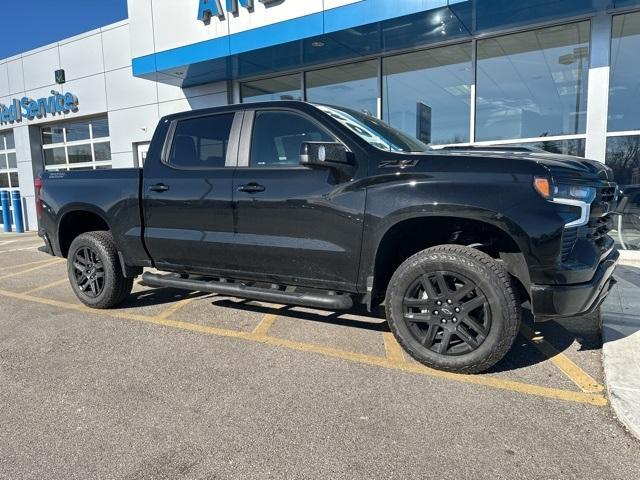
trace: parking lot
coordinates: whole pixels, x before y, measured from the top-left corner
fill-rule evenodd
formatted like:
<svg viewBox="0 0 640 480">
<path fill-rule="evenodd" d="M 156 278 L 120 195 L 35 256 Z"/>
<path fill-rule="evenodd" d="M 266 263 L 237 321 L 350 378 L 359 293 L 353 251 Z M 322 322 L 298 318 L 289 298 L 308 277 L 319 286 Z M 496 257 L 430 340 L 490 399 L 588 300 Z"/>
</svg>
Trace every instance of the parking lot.
<svg viewBox="0 0 640 480">
<path fill-rule="evenodd" d="M 34 234 L 0 236 L 0 479 L 166 478 L 558 478 L 637 478 L 640 471 L 640 443 L 627 434 L 614 418 L 604 393 L 598 320 L 594 317 L 524 326 L 511 354 L 488 373 L 470 377 L 429 370 L 405 356 L 389 332 L 383 315 L 367 316 L 360 312 L 341 314 L 137 285 L 129 301 L 120 310 L 92 311 L 77 302 L 66 280 L 66 262 L 37 252 L 40 241 Z"/>
</svg>

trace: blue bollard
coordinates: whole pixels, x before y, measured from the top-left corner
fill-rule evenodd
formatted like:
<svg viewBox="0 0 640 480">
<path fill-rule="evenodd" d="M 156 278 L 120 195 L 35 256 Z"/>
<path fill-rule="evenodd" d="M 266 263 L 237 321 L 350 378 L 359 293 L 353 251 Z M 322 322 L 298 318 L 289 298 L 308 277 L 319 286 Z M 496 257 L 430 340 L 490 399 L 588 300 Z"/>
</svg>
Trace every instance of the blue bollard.
<svg viewBox="0 0 640 480">
<path fill-rule="evenodd" d="M 14 219 L 15 229 L 17 233 L 24 233 L 24 227 L 22 211 L 22 205 L 20 193 L 19 191 L 11 191 L 11 197 L 13 209 L 13 215 Z"/>
<path fill-rule="evenodd" d="M 0 191 L 0 198 L 2 210 L 3 228 L 3 232 L 12 232 L 11 225 L 11 216 L 9 198 L 9 191 Z"/>
</svg>

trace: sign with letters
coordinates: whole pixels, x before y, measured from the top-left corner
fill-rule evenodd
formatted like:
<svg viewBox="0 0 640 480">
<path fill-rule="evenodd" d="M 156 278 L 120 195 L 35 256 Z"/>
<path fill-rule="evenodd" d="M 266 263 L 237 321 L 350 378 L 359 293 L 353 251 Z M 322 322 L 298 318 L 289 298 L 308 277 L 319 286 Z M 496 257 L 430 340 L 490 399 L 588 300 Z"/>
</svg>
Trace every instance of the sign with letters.
<svg viewBox="0 0 640 480">
<path fill-rule="evenodd" d="M 210 22 L 212 17 L 217 17 L 221 19 L 225 19 L 225 11 L 222 5 L 223 1 L 226 3 L 226 13 L 231 14 L 238 15 L 240 5 L 250 11 L 253 11 L 255 0 L 199 0 L 198 19 L 206 23 Z M 256 0 L 266 5 L 274 3 L 281 3 L 285 0 Z"/>
<path fill-rule="evenodd" d="M 0 124 L 21 122 L 23 118 L 30 120 L 37 118 L 42 118 L 48 115 L 53 115 L 74 112 L 78 110 L 78 98 L 73 94 L 68 92 L 63 94 L 52 89 L 51 96 L 37 99 L 32 99 L 28 97 L 24 97 L 20 99 L 13 99 L 8 107 L 0 103 Z"/>
</svg>

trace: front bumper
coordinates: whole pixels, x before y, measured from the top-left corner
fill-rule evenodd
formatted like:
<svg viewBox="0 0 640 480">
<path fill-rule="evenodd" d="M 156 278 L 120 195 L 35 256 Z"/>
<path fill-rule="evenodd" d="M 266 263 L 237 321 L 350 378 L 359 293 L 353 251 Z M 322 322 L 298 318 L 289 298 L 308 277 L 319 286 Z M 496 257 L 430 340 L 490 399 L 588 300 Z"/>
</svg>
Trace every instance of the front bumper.
<svg viewBox="0 0 640 480">
<path fill-rule="evenodd" d="M 588 282 L 571 285 L 541 285 L 533 284 L 531 288 L 532 312 L 537 321 L 554 318 L 569 317 L 591 313 L 602 304 L 611 289 L 616 283 L 613 274 L 619 258 L 618 250 L 613 250 L 611 254 L 600 263 L 592 279 Z"/>
</svg>

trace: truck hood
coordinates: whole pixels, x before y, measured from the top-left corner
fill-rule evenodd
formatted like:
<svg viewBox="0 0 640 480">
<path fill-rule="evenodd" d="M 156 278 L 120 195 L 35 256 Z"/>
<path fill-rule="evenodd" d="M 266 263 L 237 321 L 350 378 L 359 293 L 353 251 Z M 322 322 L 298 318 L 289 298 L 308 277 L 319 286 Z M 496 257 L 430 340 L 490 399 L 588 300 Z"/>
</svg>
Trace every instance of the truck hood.
<svg viewBox="0 0 640 480">
<path fill-rule="evenodd" d="M 446 151 L 447 155 L 467 157 L 471 160 L 492 159 L 515 163 L 522 168 L 524 162 L 529 163 L 533 162 L 547 171 L 549 175 L 555 178 L 567 180 L 614 181 L 613 171 L 605 163 L 573 156 L 534 151 L 510 151 L 470 149 L 451 152 Z M 505 172 L 510 168 L 505 164 Z"/>
</svg>

